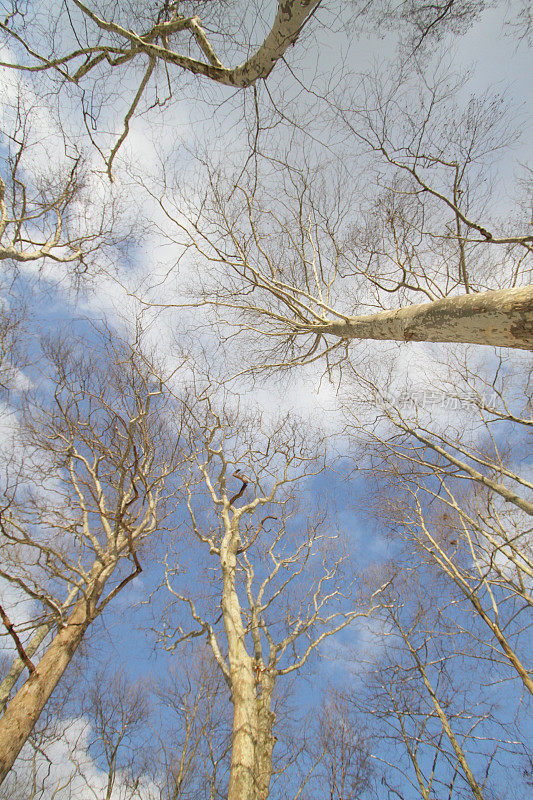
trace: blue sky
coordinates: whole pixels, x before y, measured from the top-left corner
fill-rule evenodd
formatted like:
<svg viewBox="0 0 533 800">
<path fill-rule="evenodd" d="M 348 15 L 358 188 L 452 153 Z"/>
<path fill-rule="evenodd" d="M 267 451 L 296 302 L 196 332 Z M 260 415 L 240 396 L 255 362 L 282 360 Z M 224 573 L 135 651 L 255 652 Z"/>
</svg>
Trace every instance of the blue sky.
<svg viewBox="0 0 533 800">
<path fill-rule="evenodd" d="M 340 435 L 334 442 L 331 433 L 342 425 L 338 412 L 338 385 L 324 380 L 320 369 L 313 368 L 294 373 L 289 379 L 259 383 L 251 390 L 248 385 L 242 403 L 245 408 L 259 407 L 269 419 L 284 410 L 297 411 L 311 429 L 324 433 L 333 451 L 341 453 L 332 470 L 306 482 L 305 495 L 332 509 L 332 525 L 338 524 L 358 571 L 397 556 L 397 543 L 391 541 L 370 504 L 376 481 L 365 471 L 353 472 L 353 458 L 368 465 L 356 442 Z M 153 226 L 139 243 L 133 243 L 115 275 L 101 273 L 86 292 L 69 290 L 69 279 L 55 265 L 38 280 L 33 269 L 23 270 L 11 291 L 27 303 L 30 353 L 36 352 L 39 336 L 63 331 L 94 344 L 101 319 L 129 335 L 134 331 L 133 316 L 140 306 L 131 295 L 145 278 L 164 273 L 176 252 Z M 132 680 L 166 674 L 169 664 L 179 659 L 156 644 L 153 615 L 167 600 L 165 592 L 158 593 L 149 607 L 143 601 L 160 583 L 166 538 L 146 558 L 142 575 L 115 599 L 108 613 L 93 625 L 87 640 L 86 681 L 97 680 L 104 664 L 122 668 Z M 208 147 L 218 159 L 229 149 L 236 160 L 245 148 L 245 134 L 238 120 L 241 99 L 236 97 L 225 105 L 214 130 L 212 108 L 192 104 L 188 98 L 151 117 L 149 113 L 136 119 L 124 152 L 124 163 L 132 159 L 131 170 L 148 184 L 160 166 L 159 158 L 171 158 L 173 181 L 190 179 L 194 162 L 187 148 L 195 146 Z M 503 92 L 520 119 L 531 102 L 531 54 L 525 43 L 501 36 L 501 11 L 489 8 L 470 30 L 454 44 L 449 58 L 456 70 L 472 69 L 465 96 L 490 91 Z M 298 718 L 318 708 L 327 682 L 358 684 L 357 668 L 349 659 L 364 648 L 369 659 L 380 656 L 382 646 L 372 634 L 355 625 L 325 647 L 322 659 L 312 659 L 293 695 L 298 698 Z M 356 74 L 393 56 L 395 36 L 388 32 L 384 38 L 347 38 L 342 30 L 333 36 L 321 31 L 306 52 L 298 53 L 294 62 L 304 79 L 339 72 L 339 64 Z M 169 225 L 154 202 L 119 165 L 115 188 L 104 187 L 101 174 L 91 176 L 89 185 L 96 203 L 109 192 L 126 199 L 125 221 L 145 213 L 167 232 Z M 151 318 L 147 341 L 168 364 L 180 359 L 175 347 L 195 313 L 179 311 Z M 433 362 L 446 349 L 429 345 L 360 347 L 378 365 L 384 351 L 397 358 L 397 374 L 404 375 L 406 361 L 412 367 L 413 381 L 422 381 L 421 363 L 431 375 Z M 499 165 L 502 188 L 497 197 L 503 214 L 512 206 L 514 177 L 531 152 L 531 140 L 525 137 L 519 148 L 506 153 Z M 528 701 L 518 696 L 514 686 L 498 682 L 491 691 L 495 702 L 508 709 L 510 730 L 515 721 L 527 728 Z M 195 348 L 198 362 L 219 350 L 203 320 L 200 333 L 195 327 L 183 338 Z M 301 116 L 314 98 L 292 83 L 289 91 L 298 96 L 298 112 Z M 199 557 L 192 553 L 190 571 L 181 580 L 196 583 Z M 325 131 L 321 119 L 313 121 L 314 130 L 335 142 L 336 133 Z M 92 151 L 88 157 L 89 170 L 101 171 L 100 158 Z M 173 139 L 161 140 L 160 123 L 172 124 Z M 209 99 L 215 105 L 228 95 L 215 86 Z M 497 784 L 507 779 L 506 764 L 494 768 Z M 176 528 L 184 516 L 183 505 L 175 511 Z M 231 356 L 233 365 L 242 359 L 238 347 Z M 438 422 L 443 422 L 442 410 L 434 409 Z M 390 745 L 391 759 L 398 752 Z M 29 380 L 38 378 L 28 369 Z M 111 260 L 118 253 L 111 247 Z M 190 121 L 197 123 L 191 134 Z M 457 426 L 468 426 L 467 418 Z M 71 119 L 73 130 L 79 120 Z M 185 260 L 184 271 L 192 269 Z M 106 122 L 113 123 L 113 111 Z"/>
</svg>

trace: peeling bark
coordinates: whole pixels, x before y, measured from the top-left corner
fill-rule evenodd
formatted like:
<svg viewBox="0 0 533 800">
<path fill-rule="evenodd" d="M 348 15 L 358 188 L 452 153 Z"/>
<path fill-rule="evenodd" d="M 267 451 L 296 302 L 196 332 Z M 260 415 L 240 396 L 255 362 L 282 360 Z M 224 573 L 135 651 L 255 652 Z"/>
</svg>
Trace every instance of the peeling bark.
<svg viewBox="0 0 533 800">
<path fill-rule="evenodd" d="M 233 719 L 233 740 L 228 794 L 228 800 L 256 800 L 257 796 L 256 789 L 255 766 L 257 735 L 257 718 L 255 706 L 255 688 L 252 677 L 248 672 L 245 665 L 241 664 L 236 669 L 232 679 L 232 699 L 234 708 Z"/>
<path fill-rule="evenodd" d="M 306 22 L 321 0 L 286 0 L 278 3 L 277 13 L 271 29 L 256 53 L 244 63 L 232 68 L 223 66 L 207 41 L 197 19 L 168 21 L 167 26 L 168 32 L 173 24 L 178 26 L 175 30 L 181 30 L 185 27 L 190 28 L 197 37 L 201 35 L 202 47 L 210 63 L 177 53 L 169 48 L 150 41 L 163 26 L 157 26 L 148 34 L 140 35 L 117 24 L 101 18 L 80 0 L 73 0 L 77 7 L 102 30 L 118 34 L 128 41 L 129 45 L 134 47 L 136 52 L 144 52 L 154 59 L 159 59 L 195 74 L 200 75 L 221 84 L 238 88 L 248 88 L 261 79 L 266 79 L 279 59 L 283 57 L 288 47 L 294 44 Z M 71 79 L 76 82 L 89 70 L 85 63 Z M 96 64 L 96 59 L 91 59 L 90 68 Z"/>
<path fill-rule="evenodd" d="M 347 318 L 344 322 L 313 326 L 311 330 L 327 335 L 333 335 L 345 339 L 360 339 L 468 343 L 533 350 L 533 286 L 521 287 L 445 298 L 431 303 L 419 304 L 394 310 Z"/>
<path fill-rule="evenodd" d="M 319 4 L 320 0 L 285 0 L 285 2 L 279 2 L 276 17 L 271 30 L 256 54 L 242 65 L 232 70 L 232 84 L 245 88 L 252 85 L 259 79 L 265 79 L 270 73 L 276 63 L 284 54 L 290 45 L 295 43 L 307 19 Z"/>
<path fill-rule="evenodd" d="M 272 730 L 274 715 L 271 710 L 271 701 L 275 678 L 266 671 L 256 670 L 257 665 L 246 649 L 245 630 L 242 620 L 242 612 L 235 583 L 236 555 L 241 542 L 237 526 L 226 517 L 225 522 L 226 535 L 221 547 L 221 562 L 223 577 L 223 588 L 222 607 L 228 645 L 228 655 L 233 713 L 233 741 L 229 783 L 228 800 L 264 800 L 268 797 L 272 768 L 272 753 L 274 745 Z"/>
</svg>

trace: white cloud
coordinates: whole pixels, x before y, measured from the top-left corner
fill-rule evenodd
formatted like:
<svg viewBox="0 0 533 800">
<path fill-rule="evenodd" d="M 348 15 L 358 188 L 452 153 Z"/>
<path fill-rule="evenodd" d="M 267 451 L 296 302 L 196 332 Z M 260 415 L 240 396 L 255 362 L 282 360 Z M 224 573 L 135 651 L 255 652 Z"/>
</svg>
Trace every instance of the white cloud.
<svg viewBox="0 0 533 800">
<path fill-rule="evenodd" d="M 107 794 L 108 774 L 105 769 L 94 761 L 88 749 L 94 735 L 90 723 L 85 716 L 52 721 L 47 731 L 51 738 L 44 737 L 39 741 L 40 753 L 29 744 L 25 745 L 13 769 L 2 788 L 4 793 L 0 797 L 21 800 L 26 797 L 25 792 L 30 791 L 34 780 L 42 800 L 99 800 Z M 148 776 L 142 775 L 137 790 L 132 793 L 125 774 L 118 769 L 110 800 L 153 800 L 160 796 L 158 788 Z"/>
</svg>

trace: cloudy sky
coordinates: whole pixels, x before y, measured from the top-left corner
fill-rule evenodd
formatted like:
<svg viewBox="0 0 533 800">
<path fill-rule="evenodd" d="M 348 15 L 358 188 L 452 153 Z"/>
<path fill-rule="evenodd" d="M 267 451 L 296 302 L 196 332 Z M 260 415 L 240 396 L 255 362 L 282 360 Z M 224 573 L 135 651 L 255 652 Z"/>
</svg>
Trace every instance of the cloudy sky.
<svg viewBox="0 0 533 800">
<path fill-rule="evenodd" d="M 156 200 L 166 174 L 169 194 L 177 183 L 193 187 L 198 172 L 194 154 L 207 152 L 218 164 L 227 155 L 232 167 L 245 157 L 248 133 L 241 121 L 243 103 L 252 104 L 220 87 L 204 88 L 202 101 L 193 100 L 193 87 L 187 84 L 182 96 L 163 108 L 147 109 L 134 119 L 128 139 L 115 162 L 115 183 L 110 186 L 99 153 L 91 149 L 83 213 L 95 221 L 102 206 L 116 198 L 124 228 L 140 219 L 146 228 L 140 241 L 123 250 L 113 244 L 106 251 L 98 273 L 88 286 L 76 291 L 64 266 L 55 264 L 23 266 L 13 293 L 26 302 L 32 337 L 60 330 L 86 335 L 92 323 L 108 325 L 131 337 L 141 310 L 146 343 L 170 369 L 181 359 L 185 347 L 199 367 L 225 365 L 221 379 L 236 371 L 243 360 L 241 343 L 223 345 L 210 331 L 206 310 L 152 310 L 138 300 L 142 296 L 158 303 L 172 302 L 198 266 L 182 253 L 171 226 Z M 320 495 L 337 508 L 335 517 L 350 547 L 359 557 L 360 568 L 390 556 L 389 542 L 364 501 L 369 489 L 368 476 L 354 472 L 354 458 L 361 468 L 369 465 L 367 457 L 342 430 L 346 418 L 339 409 L 343 393 L 338 375 L 330 381 L 319 363 L 284 376 L 231 383 L 231 391 L 240 391 L 243 407 L 260 410 L 267 418 L 286 412 L 297 414 L 315 433 L 335 438 L 333 447 L 338 459 L 332 472 L 305 485 L 307 496 Z M 296 79 L 281 71 L 272 75 L 272 92 L 286 104 L 291 97 L 298 122 L 309 114 L 306 131 L 294 139 L 316 152 L 327 143 L 326 162 L 342 158 L 342 135 L 326 126 L 316 94 L 342 85 L 357 84 L 359 75 L 371 69 L 399 69 L 394 30 L 378 38 L 338 26 L 334 33 L 324 27 L 305 39 L 288 58 Z M 456 73 L 468 72 L 469 77 L 455 98 L 459 106 L 488 93 L 500 94 L 514 113 L 514 122 L 527 131 L 527 114 L 532 102 L 531 54 L 526 41 L 505 35 L 501 9 L 491 8 L 461 37 L 443 43 L 436 55 L 427 57 L 435 70 L 446 61 Z M 164 600 L 156 598 L 150 610 L 142 600 L 161 583 L 161 550 L 156 550 L 149 568 L 114 601 L 113 614 L 92 626 L 82 667 L 94 682 L 105 668 L 119 665 L 131 680 L 167 673 L 174 657 L 155 645 L 153 614 Z M 99 798 L 107 781 L 99 749 L 89 752 L 91 725 L 86 717 L 74 714 L 61 720 L 57 738 L 46 754 L 59 767 L 47 778 L 44 798 Z M 55 114 L 44 101 L 47 90 L 8 70 L 2 70 L 4 93 L 0 101 L 0 116 L 4 131 L 12 122 L 16 99 L 22 94 L 26 106 L 31 109 L 32 143 L 25 165 L 28 173 L 44 170 L 50 163 L 66 161 Z M 359 360 L 388 368 L 393 391 L 420 391 L 439 384 L 448 347 L 428 344 L 363 343 L 352 346 Z M 327 647 L 311 668 L 315 671 L 300 690 L 304 714 L 318 700 L 317 685 L 346 675 L 357 681 L 345 654 L 359 648 L 376 649 L 376 638 L 371 628 L 352 628 Z M 520 142 L 504 151 L 498 163 L 498 210 L 505 214 L 513 208 L 515 180 L 531 155 L 532 139 L 526 135 Z M 2 583 L 2 602 L 19 627 L 31 618 L 32 603 Z M 9 399 L 4 403 L 1 429 L 4 452 L 17 453 L 17 418 Z M 107 132 L 119 129 L 124 110 L 118 105 L 101 117 L 102 145 L 108 148 L 114 137 Z M 448 426 L 456 413 L 443 403 L 424 408 L 434 425 Z M 88 144 L 77 115 L 68 118 L 68 134 Z M 290 127 L 281 124 L 264 136 L 279 137 L 278 147 L 289 141 Z M 474 354 L 488 374 L 496 365 L 491 353 Z M 112 800 L 127 796 L 119 776 Z M 135 90 L 131 74 L 121 87 L 124 95 Z M 191 374 L 188 364 L 175 380 L 184 384 Z M 0 637 L 4 654 L 14 653 L 10 640 Z M 20 383 L 37 380 L 34 372 L 21 372 Z M 146 781 L 143 794 L 148 799 L 156 789 Z M 359 420 L 369 425 L 368 410 L 361 407 Z M 10 58 L 9 46 L 3 45 L 2 60 Z M 463 408 L 462 426 L 467 426 L 469 411 Z M 46 771 L 45 760 L 39 760 L 39 770 Z M 179 255 L 179 270 L 171 270 Z M 200 198 L 204 185 L 195 186 Z M 476 430 L 468 429 L 474 442 Z"/>
</svg>

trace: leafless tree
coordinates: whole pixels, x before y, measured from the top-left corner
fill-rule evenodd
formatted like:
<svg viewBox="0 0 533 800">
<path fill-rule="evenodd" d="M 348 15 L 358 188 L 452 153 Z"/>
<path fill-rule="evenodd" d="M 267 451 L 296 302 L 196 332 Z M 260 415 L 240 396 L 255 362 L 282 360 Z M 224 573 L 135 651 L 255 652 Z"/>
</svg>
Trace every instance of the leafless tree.
<svg viewBox="0 0 533 800">
<path fill-rule="evenodd" d="M 129 682 L 122 670 L 110 674 L 110 669 L 98 673 L 95 681 L 81 697 L 80 710 L 89 721 L 90 727 L 90 734 L 88 742 L 88 753 L 96 763 L 102 764 L 107 777 L 103 797 L 108 800 L 113 797 L 116 784 L 120 783 L 124 789 L 124 796 L 130 798 L 140 797 L 143 774 L 148 771 L 149 750 L 146 746 L 149 733 L 148 722 L 150 714 L 149 694 L 143 681 Z M 100 794 L 92 788 L 90 780 L 84 775 L 87 789 L 98 799 Z"/>
<path fill-rule="evenodd" d="M 227 785 L 231 747 L 231 717 L 228 688 L 210 649 L 204 646 L 180 653 L 179 661 L 171 666 L 167 676 L 156 683 L 155 692 L 166 713 L 162 720 L 154 752 L 156 768 L 151 770 L 158 773 L 153 780 L 159 780 L 159 789 L 161 800 L 178 800 L 194 796 L 214 800 L 224 795 Z"/>
<path fill-rule="evenodd" d="M 390 2 L 340 4 L 323 0 L 290 0 L 271 4 L 253 3 L 171 2 L 167 0 L 129 4 L 119 9 L 107 2 L 84 2 L 72 0 L 51 9 L 29 9 L 17 0 L 6 5 L 5 16 L 0 23 L 10 54 L 0 65 L 30 74 L 53 73 L 81 104 L 86 129 L 91 137 L 97 126 L 102 106 L 111 100 L 112 93 L 106 89 L 106 101 L 101 98 L 103 82 L 112 87 L 130 85 L 130 95 L 125 107 L 122 130 L 105 159 L 110 179 L 114 159 L 129 132 L 132 119 L 142 106 L 166 105 L 177 92 L 176 86 L 181 77 L 196 76 L 231 89 L 243 90 L 266 80 L 277 64 L 287 62 L 290 49 L 310 26 L 312 19 L 318 17 L 317 27 L 335 27 L 336 19 L 364 35 L 371 29 L 381 32 L 391 26 L 405 27 L 412 52 L 417 53 L 424 43 L 440 37 L 446 32 L 462 33 L 485 6 L 482 1 L 448 0 L 430 5 L 424 2 L 401 3 L 392 7 Z"/>
<path fill-rule="evenodd" d="M 113 670 L 110 663 L 103 665 L 92 655 L 90 646 L 83 659 L 76 659 L 47 707 L 4 784 L 2 798 L 14 797 L 29 800 L 78 800 L 88 797 L 127 800 L 187 800 L 192 797 L 214 800 L 222 797 L 227 781 L 231 732 L 227 687 L 208 652 L 180 653 L 179 664 L 175 662 L 163 678 L 157 677 L 152 685 L 148 679 L 132 681 L 121 668 Z"/>
<path fill-rule="evenodd" d="M 359 94 L 339 100 L 332 113 L 350 136 L 343 169 L 322 171 L 292 153 L 259 153 L 251 168 L 225 174 L 222 168 L 209 165 L 201 175 L 210 185 L 200 196 L 187 188 L 179 198 L 152 189 L 175 230 L 167 235 L 183 247 L 183 260 L 212 265 L 207 275 L 204 268 L 196 303 L 215 306 L 222 321 L 263 340 L 270 349 L 273 366 L 347 357 L 350 340 L 360 339 L 470 343 L 532 349 L 532 340 L 531 233 L 525 205 L 511 225 L 505 212 L 498 220 L 497 198 L 488 194 L 495 159 L 517 139 L 502 98 L 475 98 L 463 109 L 454 107 L 454 95 L 461 81 L 448 75 L 403 75 L 393 79 L 380 75 L 359 85 Z M 188 302 L 183 296 L 175 301 L 176 307 Z"/>
<path fill-rule="evenodd" d="M 21 303 L 16 304 L 13 300 L 9 304 L 4 299 L 0 304 L 0 390 L 3 394 L 8 392 L 12 385 L 22 358 L 21 337 L 21 331 L 24 315 L 24 310 Z"/>
<path fill-rule="evenodd" d="M 89 88 L 102 85 L 102 80 L 124 87 L 128 76 L 133 75 L 134 88 L 124 115 L 122 132 L 105 158 L 110 179 L 115 156 L 128 135 L 131 120 L 147 96 L 149 106 L 166 104 L 176 91 L 176 82 L 181 75 L 201 76 L 209 81 L 237 89 L 244 89 L 267 77 L 290 46 L 294 44 L 320 4 L 320 0 L 296 0 L 275 4 L 268 11 L 262 4 L 194 2 L 167 2 L 131 4 L 118 10 L 110 3 L 86 3 L 79 0 L 71 0 L 66 4 L 45 12 L 27 9 L 15 1 L 0 26 L 14 55 L 13 60 L 1 62 L 3 66 L 30 73 L 53 72 L 67 85 L 84 86 L 87 82 L 90 96 L 81 95 L 81 105 L 86 126 L 91 138 L 99 115 L 99 103 Z M 54 23 L 50 24 L 50 14 L 54 15 Z"/>
<path fill-rule="evenodd" d="M 47 361 L 28 371 L 36 383 L 17 414 L 13 451 L 6 461 L 0 519 L 1 577 L 13 593 L 34 605 L 29 623 L 8 602 L 0 604 L 1 632 L 17 656 L 0 685 L 0 782 L 26 743 L 32 768 L 42 760 L 41 745 L 63 735 L 48 703 L 91 624 L 140 570 L 154 531 L 171 527 L 176 551 L 163 554 L 167 608 L 157 627 L 167 648 L 182 656 L 188 644 L 206 638 L 207 646 L 188 665 L 182 658 L 156 693 L 167 710 L 153 743 L 160 750 L 156 773 L 129 751 L 146 735 L 147 702 L 121 679 L 97 685 L 85 697 L 94 735 L 88 746 L 105 770 L 107 800 L 120 791 L 130 798 L 266 800 L 285 766 L 272 756 L 281 727 L 275 705 L 284 679 L 309 669 L 329 638 L 381 606 L 389 575 L 365 582 L 345 550 L 322 500 L 313 499 L 325 464 L 310 432 L 285 419 L 275 430 L 245 411 L 217 412 L 215 402 L 175 403 L 153 364 L 134 348 L 110 340 L 99 354 L 91 343 L 47 342 Z M 291 0 L 268 7 L 259 3 L 61 2 L 50 9 L 13 0 L 0 27 L 6 37 L 10 75 L 37 76 L 42 95 L 58 88 L 58 116 L 75 115 L 105 160 L 108 177 L 135 115 L 170 103 L 186 84 L 251 91 L 255 128 L 250 159 L 222 170 L 208 164 L 206 193 L 179 175 L 180 196 L 169 196 L 170 174 L 144 186 L 165 216 L 165 232 L 180 248 L 179 264 L 202 277 L 190 290 L 177 268 L 167 275 L 178 291 L 162 296 L 159 284 L 143 295 L 126 287 L 147 308 L 209 307 L 224 337 L 242 331 L 256 348 L 251 368 L 284 367 L 325 359 L 326 369 L 350 368 L 349 344 L 353 339 L 469 343 L 533 350 L 533 295 L 530 266 L 533 238 L 524 212 L 510 214 L 487 189 L 494 160 L 517 140 L 499 102 L 477 97 L 460 113 L 453 104 L 459 81 L 417 70 L 428 42 L 442 31 L 463 29 L 485 4 L 467 1 L 349 4 L 380 28 L 407 19 L 414 28 L 402 68 L 361 82 L 356 93 L 319 98 L 344 142 L 338 169 L 316 168 L 312 149 L 300 155 L 259 144 L 263 124 L 260 88 L 276 65 L 286 63 L 290 47 L 326 9 L 326 0 Z M 391 542 L 422 576 L 444 588 L 447 596 L 416 604 L 415 577 L 374 616 L 386 627 L 387 658 L 372 671 L 375 705 L 358 706 L 383 741 L 391 727 L 408 764 L 403 780 L 425 800 L 437 790 L 450 799 L 465 793 L 488 800 L 494 765 L 515 743 L 484 734 L 493 711 L 476 707 L 452 669 L 480 667 L 471 684 L 479 697 L 482 669 L 495 668 L 498 680 L 533 691 L 524 645 L 531 599 L 530 480 L 520 467 L 519 431 L 530 427 L 530 367 L 525 368 L 525 405 L 507 395 L 505 358 L 492 381 L 466 363 L 447 379 L 456 397 L 471 395 L 476 437 L 452 425 L 443 430 L 422 411 L 410 415 L 370 372 L 360 380 L 379 417 L 361 436 L 361 421 L 350 405 L 352 435 L 369 448 L 374 483 L 380 479 L 379 518 Z M 64 130 L 65 171 L 31 169 L 29 118 L 15 105 L 6 172 L 0 182 L 0 260 L 11 266 L 61 262 L 81 274 L 107 234 L 105 212 L 94 229 L 85 223 L 86 169 L 78 146 L 85 134 Z M 363 742 L 339 697 L 324 709 L 321 733 L 292 800 L 316 794 L 347 800 L 376 789 Z M 0 352 L 11 384 L 15 329 L 6 303 L 6 321 L 0 318 Z M 183 506 L 177 507 L 182 411 L 187 420 L 187 473 Z M 402 796 L 390 771 L 399 765 L 387 756 L 383 778 L 390 795 Z M 36 800 L 48 790 L 40 778 L 20 790 Z M 67 777 L 50 792 L 75 796 L 80 787 Z M 117 100 L 121 131 L 107 134 Z M 83 778 L 76 741 L 71 760 L 76 778 Z M 445 611 L 457 618 L 445 629 Z"/>
<path fill-rule="evenodd" d="M 380 405 L 380 417 L 373 429 L 368 425 L 362 439 L 372 443 L 371 462 L 374 479 L 382 475 L 380 508 L 382 518 L 424 562 L 431 564 L 446 581 L 452 583 L 489 631 L 495 658 L 506 660 L 530 692 L 533 688 L 531 669 L 523 661 L 527 651 L 526 642 L 532 598 L 531 518 L 533 507 L 529 499 L 532 484 L 522 466 L 531 426 L 531 366 L 526 358 L 501 356 L 492 364 L 478 363 L 469 355 L 453 359 L 446 372 L 441 369 L 438 381 L 411 395 L 382 391 L 374 383 L 371 395 Z M 356 402 L 345 409 L 353 431 L 360 429 Z M 444 426 L 429 410 L 441 410 Z M 362 381 L 368 389 L 373 382 L 368 373 Z M 458 422 L 452 417 L 460 408 Z"/>
<path fill-rule="evenodd" d="M 171 479 L 178 460 L 179 429 L 171 433 L 166 425 L 163 387 L 147 360 L 139 356 L 134 349 L 106 337 L 100 348 L 89 349 L 80 342 L 50 341 L 44 347 L 49 366 L 42 365 L 44 380 L 53 380 L 52 398 L 47 400 L 45 386 L 25 403 L 18 433 L 23 456 L 15 454 L 6 471 L 3 506 L 0 520 L 3 563 L 0 576 L 37 605 L 28 642 L 20 629 L 16 633 L 23 651 L 1 685 L 4 703 L 26 665 L 31 673 L 9 702 L 0 721 L 1 779 L 6 775 L 91 624 L 120 591 L 141 572 L 140 550 L 145 539 L 164 523 L 165 505 L 177 490 Z M 34 665 L 31 659 L 37 652 L 40 658 Z M 48 635 L 52 638 L 38 650 Z"/>
<path fill-rule="evenodd" d="M 56 692 L 47 704 L 19 756 L 14 767 L 9 773 L 0 790 L 1 800 L 63 800 L 71 794 L 73 786 L 79 778 L 80 767 L 86 766 L 75 756 L 84 750 L 86 723 L 71 712 L 80 696 L 87 664 L 82 647 L 78 650 Z M 57 751 L 61 753 L 61 765 L 58 765 Z"/>
<path fill-rule="evenodd" d="M 93 270 L 98 257 L 107 265 L 109 251 L 116 252 L 121 243 L 133 236 L 124 220 L 119 219 L 117 201 L 96 190 L 95 176 L 91 175 L 81 149 L 68 140 L 59 120 L 50 118 L 36 126 L 36 99 L 26 97 L 24 91 L 14 87 L 15 99 L 2 101 L 3 113 L 1 136 L 5 150 L 0 177 L 0 261 L 17 269 L 26 264 L 35 263 L 40 270 L 45 262 L 68 265 L 68 274 L 71 280 Z M 51 116 L 54 110 L 44 105 L 40 113 L 44 117 Z"/>
<path fill-rule="evenodd" d="M 198 555 L 207 583 L 204 593 L 195 590 L 180 577 L 185 569 L 183 550 L 178 556 L 178 567 L 166 556 L 166 586 L 173 599 L 166 612 L 163 632 L 167 648 L 196 637 L 206 637 L 231 693 L 233 708 L 232 751 L 228 798 L 268 798 L 272 769 L 272 753 L 275 745 L 273 700 L 278 680 L 303 668 L 324 641 L 352 623 L 357 617 L 368 614 L 378 600 L 379 588 L 362 598 L 342 576 L 344 555 L 335 551 L 335 536 L 328 532 L 326 517 L 321 509 L 310 515 L 296 503 L 296 485 L 305 475 L 312 476 L 323 469 L 308 435 L 285 420 L 270 432 L 259 419 L 247 419 L 243 412 L 228 417 L 211 409 L 198 424 L 200 432 L 192 443 L 194 462 L 187 485 L 191 532 L 200 547 Z M 177 622 L 186 610 L 193 627 Z"/>
<path fill-rule="evenodd" d="M 428 800 L 436 796 L 450 798 L 467 795 L 478 798 L 498 796 L 499 769 L 510 759 L 515 763 L 524 754 L 521 740 L 513 738 L 513 725 L 504 723 L 493 688 L 489 694 L 483 690 L 484 672 L 476 662 L 476 651 L 463 636 L 453 605 L 447 610 L 448 595 L 437 594 L 421 573 L 409 567 L 389 593 L 390 603 L 383 612 L 366 659 L 355 664 L 355 687 L 341 694 L 353 726 L 367 726 L 372 759 L 383 769 L 377 769 L 378 785 L 385 786 L 389 797 L 399 798 L 416 796 Z"/>
<path fill-rule="evenodd" d="M 367 743 L 362 732 L 353 726 L 353 716 L 340 695 L 332 693 L 330 697 L 322 706 L 317 741 L 317 764 L 312 785 L 311 796 L 329 798 L 329 800 L 357 800 L 367 792 L 371 786 L 373 770 Z"/>
<path fill-rule="evenodd" d="M 187 3 L 157 3 L 151 7 L 123 9 L 118 18 L 109 5 L 101 4 L 97 10 L 79 0 L 72 0 L 68 7 L 59 11 L 62 23 L 72 26 L 73 33 L 83 37 L 72 50 L 51 57 L 34 52 L 18 32 L 21 26 L 31 42 L 43 23 L 38 14 L 25 14 L 22 6 L 16 5 L 1 26 L 13 43 L 22 45 L 30 64 L 8 64 L 16 68 L 37 71 L 55 69 L 67 80 L 77 83 L 93 70 L 103 66 L 109 71 L 135 60 L 149 59 L 149 72 L 143 83 L 147 81 L 156 61 L 202 76 L 229 86 L 244 88 L 251 85 L 260 78 L 266 78 L 276 63 L 296 40 L 306 22 L 318 4 L 318 0 L 294 0 L 278 5 L 271 30 L 257 49 L 244 63 L 234 67 L 224 66 L 214 50 L 237 48 L 235 41 L 226 42 L 237 20 L 223 3 L 217 9 L 207 2 Z M 234 13 L 241 15 L 247 11 L 241 6 Z M 252 42 L 246 42 L 247 48 L 253 48 Z"/>
</svg>

